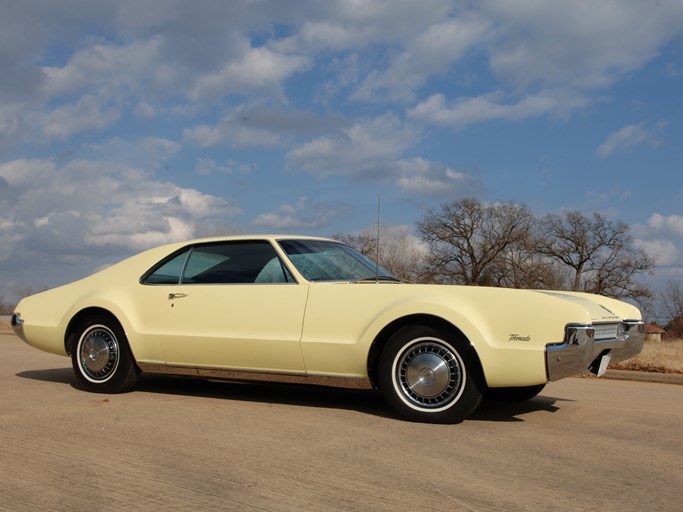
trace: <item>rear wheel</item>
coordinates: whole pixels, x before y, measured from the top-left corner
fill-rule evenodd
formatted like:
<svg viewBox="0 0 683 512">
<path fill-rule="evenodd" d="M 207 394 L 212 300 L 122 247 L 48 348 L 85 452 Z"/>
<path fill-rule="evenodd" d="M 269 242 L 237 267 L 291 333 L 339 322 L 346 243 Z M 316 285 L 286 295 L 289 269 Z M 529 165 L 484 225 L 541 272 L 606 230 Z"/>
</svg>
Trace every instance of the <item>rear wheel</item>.
<svg viewBox="0 0 683 512">
<path fill-rule="evenodd" d="M 139 370 L 133 360 L 125 334 L 119 323 L 104 315 L 95 315 L 85 319 L 79 326 L 75 334 L 75 342 L 71 355 L 74 372 L 80 383 L 88 390 L 97 392 L 110 393 L 124 392 L 130 390 L 136 384 L 139 374 Z"/>
<path fill-rule="evenodd" d="M 458 423 L 473 412 L 480 403 L 482 396 L 479 376 L 471 354 L 459 339 L 452 339 L 432 328 L 424 326 L 408 326 L 402 328 L 393 335 L 385 347 L 380 357 L 379 368 L 379 379 L 381 388 L 386 400 L 393 409 L 407 420 L 434 423 Z"/>
</svg>

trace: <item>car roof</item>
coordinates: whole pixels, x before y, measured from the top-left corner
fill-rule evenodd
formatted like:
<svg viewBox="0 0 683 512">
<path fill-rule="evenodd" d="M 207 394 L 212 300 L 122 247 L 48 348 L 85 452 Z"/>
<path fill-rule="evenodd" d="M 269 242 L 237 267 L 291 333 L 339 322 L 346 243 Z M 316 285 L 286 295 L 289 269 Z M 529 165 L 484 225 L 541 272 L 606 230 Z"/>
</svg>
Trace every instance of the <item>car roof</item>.
<svg viewBox="0 0 683 512">
<path fill-rule="evenodd" d="M 325 241 L 338 241 L 329 238 L 314 236 L 283 234 L 251 234 L 247 235 L 230 235 L 199 238 L 178 242 L 178 244 L 185 245 L 190 245 L 200 243 L 206 243 L 226 241 L 255 240 L 270 240 L 274 241 L 288 239 L 316 240 Z"/>
<path fill-rule="evenodd" d="M 184 240 L 153 247 L 143 252 L 150 253 L 154 253 L 179 250 L 179 249 L 199 244 L 206 244 L 233 241 L 245 241 L 262 240 L 276 242 L 279 240 L 306 240 L 327 241 L 329 242 L 342 243 L 334 239 L 314 236 L 279 234 L 252 234 L 248 235 L 229 235 L 200 238 Z"/>
</svg>

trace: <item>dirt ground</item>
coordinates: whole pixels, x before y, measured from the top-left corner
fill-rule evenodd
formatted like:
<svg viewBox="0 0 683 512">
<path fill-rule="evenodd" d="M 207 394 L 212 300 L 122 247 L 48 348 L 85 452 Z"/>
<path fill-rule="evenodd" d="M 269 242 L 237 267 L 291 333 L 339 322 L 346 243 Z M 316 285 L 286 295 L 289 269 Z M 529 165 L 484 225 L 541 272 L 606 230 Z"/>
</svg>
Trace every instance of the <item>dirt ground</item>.
<svg viewBox="0 0 683 512">
<path fill-rule="evenodd" d="M 208 510 L 273 511 L 463 510 L 552 511 L 678 511 L 683 500 L 683 406 L 683 386 L 593 379 L 568 379 L 550 384 L 540 396 L 526 403 L 486 403 L 469 419 L 458 425 L 445 426 L 408 423 L 395 418 L 378 394 L 296 386 L 252 385 L 146 377 L 136 391 L 120 395 L 99 395 L 77 390 L 68 359 L 36 351 L 9 334 L 0 336 L 0 511 L 201 511 Z"/>
</svg>

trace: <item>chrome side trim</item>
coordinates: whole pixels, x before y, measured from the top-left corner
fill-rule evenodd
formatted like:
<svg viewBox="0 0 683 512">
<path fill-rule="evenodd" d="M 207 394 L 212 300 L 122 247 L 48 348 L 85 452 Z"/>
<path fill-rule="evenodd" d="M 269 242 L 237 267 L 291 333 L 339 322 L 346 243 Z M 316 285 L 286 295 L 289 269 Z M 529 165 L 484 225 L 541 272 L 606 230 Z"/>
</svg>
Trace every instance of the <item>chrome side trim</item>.
<svg viewBox="0 0 683 512">
<path fill-rule="evenodd" d="M 195 377 L 200 378 L 236 381 L 272 382 L 316 385 L 341 388 L 365 390 L 373 389 L 369 379 L 365 377 L 339 377 L 323 375 L 297 374 L 292 374 L 269 372 L 259 372 L 244 370 L 213 368 L 190 367 L 152 363 L 137 362 L 138 366 L 142 371 L 147 373 Z"/>
</svg>

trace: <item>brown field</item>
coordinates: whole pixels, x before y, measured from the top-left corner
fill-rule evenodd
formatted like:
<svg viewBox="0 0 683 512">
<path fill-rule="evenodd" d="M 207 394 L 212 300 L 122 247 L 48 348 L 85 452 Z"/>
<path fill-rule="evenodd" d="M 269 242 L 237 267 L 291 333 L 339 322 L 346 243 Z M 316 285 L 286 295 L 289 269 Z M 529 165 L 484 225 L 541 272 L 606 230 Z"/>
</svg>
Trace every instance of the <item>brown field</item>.
<svg viewBox="0 0 683 512">
<path fill-rule="evenodd" d="M 659 342 L 647 341 L 641 353 L 636 357 L 622 363 L 610 365 L 610 369 L 616 369 L 638 371 L 644 371 L 662 373 L 676 373 L 683 374 L 683 339 L 676 339 Z M 0 320 L 0 333 L 7 334 L 12 332 L 11 326 L 8 321 Z"/>
<path fill-rule="evenodd" d="M 658 342 L 652 341 L 646 341 L 642 352 L 636 357 L 621 363 L 610 365 L 610 368 L 624 370 L 645 371 L 661 373 L 678 373 L 683 374 L 683 339 L 677 339 Z"/>
<path fill-rule="evenodd" d="M 9 321 L 0 320 L 0 333 L 2 334 L 11 333 L 13 332 Z"/>
</svg>

